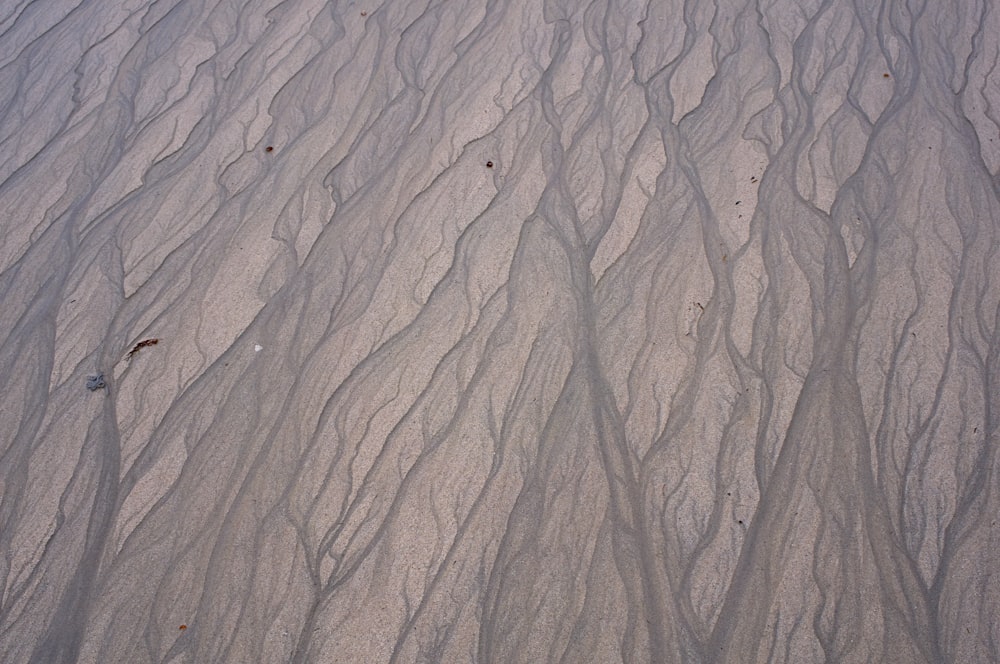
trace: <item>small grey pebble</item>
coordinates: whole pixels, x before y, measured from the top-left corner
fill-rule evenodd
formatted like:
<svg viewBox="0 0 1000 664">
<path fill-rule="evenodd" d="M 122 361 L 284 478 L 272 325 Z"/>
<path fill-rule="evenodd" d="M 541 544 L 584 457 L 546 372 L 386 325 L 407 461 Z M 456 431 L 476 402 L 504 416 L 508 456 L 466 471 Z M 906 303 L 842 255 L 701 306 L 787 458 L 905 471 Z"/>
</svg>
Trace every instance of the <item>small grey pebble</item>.
<svg viewBox="0 0 1000 664">
<path fill-rule="evenodd" d="M 106 385 L 103 374 L 97 374 L 88 376 L 86 386 L 91 391 L 95 391 L 106 387 Z"/>
</svg>

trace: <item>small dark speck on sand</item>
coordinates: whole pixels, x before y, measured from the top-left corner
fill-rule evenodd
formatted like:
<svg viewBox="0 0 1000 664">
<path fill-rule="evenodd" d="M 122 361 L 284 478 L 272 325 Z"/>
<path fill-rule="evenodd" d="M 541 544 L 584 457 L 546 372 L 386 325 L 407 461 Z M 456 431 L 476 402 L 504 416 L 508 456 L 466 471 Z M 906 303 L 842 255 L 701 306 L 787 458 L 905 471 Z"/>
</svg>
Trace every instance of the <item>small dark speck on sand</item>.
<svg viewBox="0 0 1000 664">
<path fill-rule="evenodd" d="M 91 391 L 95 391 L 106 387 L 106 383 L 103 374 L 99 374 L 87 376 L 86 388 Z"/>
</svg>

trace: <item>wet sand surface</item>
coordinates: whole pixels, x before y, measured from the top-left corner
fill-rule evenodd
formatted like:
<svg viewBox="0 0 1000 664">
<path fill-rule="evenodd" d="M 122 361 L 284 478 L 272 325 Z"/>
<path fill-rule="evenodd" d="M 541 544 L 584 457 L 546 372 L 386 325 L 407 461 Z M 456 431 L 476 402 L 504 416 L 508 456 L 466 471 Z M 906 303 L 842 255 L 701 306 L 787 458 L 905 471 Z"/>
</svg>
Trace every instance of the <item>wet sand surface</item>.
<svg viewBox="0 0 1000 664">
<path fill-rule="evenodd" d="M 10 0 L 0 7 L 0 653 L 3 663 L 287 662 L 986 663 L 1000 661 L 1000 5 L 996 2 L 505 1 L 385 2 L 132 0 L 118 3 Z"/>
</svg>

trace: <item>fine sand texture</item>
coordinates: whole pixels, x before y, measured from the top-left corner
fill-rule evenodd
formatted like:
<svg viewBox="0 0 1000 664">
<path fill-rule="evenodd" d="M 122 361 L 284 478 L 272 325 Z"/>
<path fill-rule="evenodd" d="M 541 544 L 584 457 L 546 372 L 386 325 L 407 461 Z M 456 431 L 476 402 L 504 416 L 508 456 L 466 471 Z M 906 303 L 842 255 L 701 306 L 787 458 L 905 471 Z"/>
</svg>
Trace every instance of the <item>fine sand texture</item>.
<svg viewBox="0 0 1000 664">
<path fill-rule="evenodd" d="M 0 21 L 0 663 L 9 664 L 283 663 L 988 664 L 1000 658 L 1000 0 L 372 0 L 2 0 Z"/>
</svg>

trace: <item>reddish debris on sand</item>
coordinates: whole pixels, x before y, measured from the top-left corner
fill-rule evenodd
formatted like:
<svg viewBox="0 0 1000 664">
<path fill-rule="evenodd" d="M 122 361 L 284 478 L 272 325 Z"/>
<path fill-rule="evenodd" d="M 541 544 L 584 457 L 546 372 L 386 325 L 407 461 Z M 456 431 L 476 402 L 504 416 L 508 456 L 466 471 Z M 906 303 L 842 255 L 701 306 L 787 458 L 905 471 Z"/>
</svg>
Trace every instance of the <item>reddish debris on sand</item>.
<svg viewBox="0 0 1000 664">
<path fill-rule="evenodd" d="M 137 352 L 143 348 L 155 345 L 158 343 L 159 339 L 155 338 L 151 338 L 138 342 L 133 349 L 127 354 L 126 359 L 127 361 L 131 359 Z"/>
</svg>

